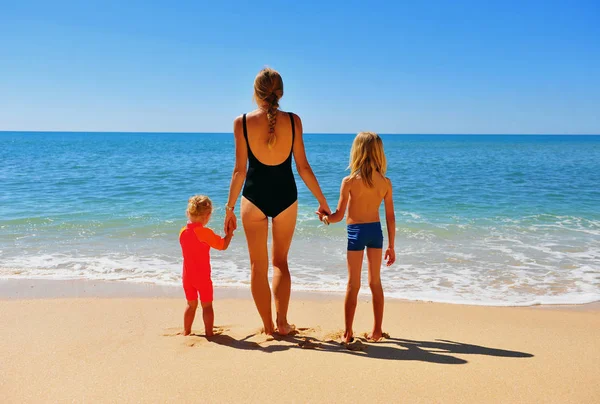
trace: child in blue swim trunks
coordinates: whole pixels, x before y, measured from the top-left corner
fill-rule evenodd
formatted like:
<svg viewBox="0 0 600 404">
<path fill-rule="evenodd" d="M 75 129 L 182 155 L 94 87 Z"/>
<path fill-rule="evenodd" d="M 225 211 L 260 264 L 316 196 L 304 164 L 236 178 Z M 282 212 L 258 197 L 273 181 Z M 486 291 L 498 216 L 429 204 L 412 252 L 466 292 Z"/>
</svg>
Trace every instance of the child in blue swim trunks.
<svg viewBox="0 0 600 404">
<path fill-rule="evenodd" d="M 349 343 L 353 340 L 353 322 L 361 280 L 361 272 L 365 247 L 367 252 L 369 285 L 373 296 L 374 326 L 367 339 L 378 341 L 382 338 L 382 322 L 384 306 L 384 296 L 380 276 L 382 260 L 383 236 L 379 213 L 382 201 L 385 206 L 388 242 L 384 257 L 388 267 L 395 262 L 394 242 L 395 238 L 395 218 L 392 195 L 392 185 L 390 180 L 385 177 L 386 167 L 386 159 L 381 138 L 373 132 L 361 132 L 356 137 L 352 146 L 349 165 L 350 175 L 343 179 L 337 209 L 332 215 L 320 217 L 326 224 L 340 222 L 348 209 L 347 226 L 348 237 L 347 258 L 349 278 L 345 300 L 345 325 L 344 342 Z"/>
</svg>

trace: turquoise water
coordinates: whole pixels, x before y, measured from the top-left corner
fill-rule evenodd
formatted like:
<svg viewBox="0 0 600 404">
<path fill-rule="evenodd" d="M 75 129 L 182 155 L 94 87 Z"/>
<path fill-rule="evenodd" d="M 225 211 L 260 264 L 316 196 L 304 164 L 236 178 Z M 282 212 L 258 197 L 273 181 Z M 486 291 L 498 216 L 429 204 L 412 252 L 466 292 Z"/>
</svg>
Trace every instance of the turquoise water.
<svg viewBox="0 0 600 404">
<path fill-rule="evenodd" d="M 541 303 L 576 303 L 600 300 L 600 136 L 537 136 L 383 135 L 392 184 L 397 218 L 397 264 L 383 271 L 383 283 L 387 296 L 448 302 L 500 305 L 523 305 Z M 188 196 L 198 193 L 209 194 L 217 208 L 211 224 L 220 231 L 234 157 L 232 134 L 54 133 L 0 133 L 0 277 L 83 278 L 178 284 L 181 267 L 178 231 L 186 222 L 184 213 Z M 346 281 L 344 224 L 324 227 L 313 214 L 317 204 L 298 176 L 300 215 L 290 257 L 294 290 L 344 290 Z M 308 158 L 332 207 L 337 203 L 340 180 L 344 176 L 353 135 L 305 135 Z M 228 251 L 213 253 L 213 276 L 215 285 L 249 287 L 248 259 L 243 232 L 239 231 Z"/>
</svg>

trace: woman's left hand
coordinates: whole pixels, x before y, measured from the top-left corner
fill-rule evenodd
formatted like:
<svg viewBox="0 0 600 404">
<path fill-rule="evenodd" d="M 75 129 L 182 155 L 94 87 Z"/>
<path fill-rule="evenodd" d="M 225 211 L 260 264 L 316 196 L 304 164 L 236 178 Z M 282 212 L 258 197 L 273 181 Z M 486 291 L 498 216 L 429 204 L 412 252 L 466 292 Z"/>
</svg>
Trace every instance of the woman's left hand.
<svg viewBox="0 0 600 404">
<path fill-rule="evenodd" d="M 324 216 L 328 216 L 331 215 L 331 211 L 326 201 L 320 203 L 319 207 L 315 213 L 318 215 L 320 221 L 323 221 Z"/>
</svg>

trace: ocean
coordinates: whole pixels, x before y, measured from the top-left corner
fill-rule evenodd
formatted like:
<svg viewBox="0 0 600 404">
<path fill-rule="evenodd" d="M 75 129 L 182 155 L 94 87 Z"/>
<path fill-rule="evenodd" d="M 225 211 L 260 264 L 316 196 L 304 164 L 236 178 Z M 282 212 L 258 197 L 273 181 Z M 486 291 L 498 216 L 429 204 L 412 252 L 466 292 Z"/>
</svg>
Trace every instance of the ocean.
<svg viewBox="0 0 600 404">
<path fill-rule="evenodd" d="M 600 300 L 600 136 L 383 135 L 396 211 L 396 264 L 381 271 L 386 296 L 414 300 L 486 305 L 576 304 Z M 233 134 L 0 132 L 0 278 L 89 279 L 179 285 L 182 261 L 177 233 L 186 223 L 185 210 L 188 197 L 196 193 L 210 196 L 216 208 L 209 226 L 222 233 L 224 209 L 234 160 Z M 324 227 L 313 213 L 318 204 L 296 174 L 299 191 L 299 217 L 290 255 L 293 290 L 344 292 L 346 279 L 344 223 Z M 305 134 L 307 156 L 332 209 L 337 204 L 340 182 L 345 175 L 353 135 Z M 212 251 L 214 285 L 249 288 L 249 261 L 241 224 L 228 251 Z M 362 293 L 368 293 L 365 265 Z"/>
</svg>

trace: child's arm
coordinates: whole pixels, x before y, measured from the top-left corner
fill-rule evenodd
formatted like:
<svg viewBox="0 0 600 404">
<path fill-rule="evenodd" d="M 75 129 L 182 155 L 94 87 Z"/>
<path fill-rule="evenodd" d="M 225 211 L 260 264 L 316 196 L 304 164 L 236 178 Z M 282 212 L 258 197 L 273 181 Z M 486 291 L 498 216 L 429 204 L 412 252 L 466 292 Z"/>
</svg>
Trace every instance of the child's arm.
<svg viewBox="0 0 600 404">
<path fill-rule="evenodd" d="M 386 214 L 386 221 L 388 236 L 388 247 L 386 250 L 385 255 L 386 265 L 388 266 L 392 265 L 395 261 L 395 216 L 392 193 L 392 185 L 391 181 L 387 177 L 388 189 L 384 198 L 384 202 Z"/>
<path fill-rule="evenodd" d="M 351 177 L 345 177 L 342 182 L 340 192 L 340 197 L 338 203 L 337 209 L 333 214 L 324 216 L 324 220 L 326 224 L 335 223 L 340 222 L 344 217 L 346 211 L 350 193 L 351 183 Z"/>
<path fill-rule="evenodd" d="M 219 250 L 226 250 L 230 243 L 234 232 L 233 228 L 230 228 L 227 234 L 224 238 L 214 233 L 215 232 L 208 228 L 201 228 L 194 231 L 199 240 L 205 242 L 212 248 Z"/>
<path fill-rule="evenodd" d="M 233 228 L 230 227 L 228 232 L 224 238 L 224 244 L 222 250 L 226 250 L 230 244 L 231 241 L 233 236 L 234 232 Z"/>
</svg>

